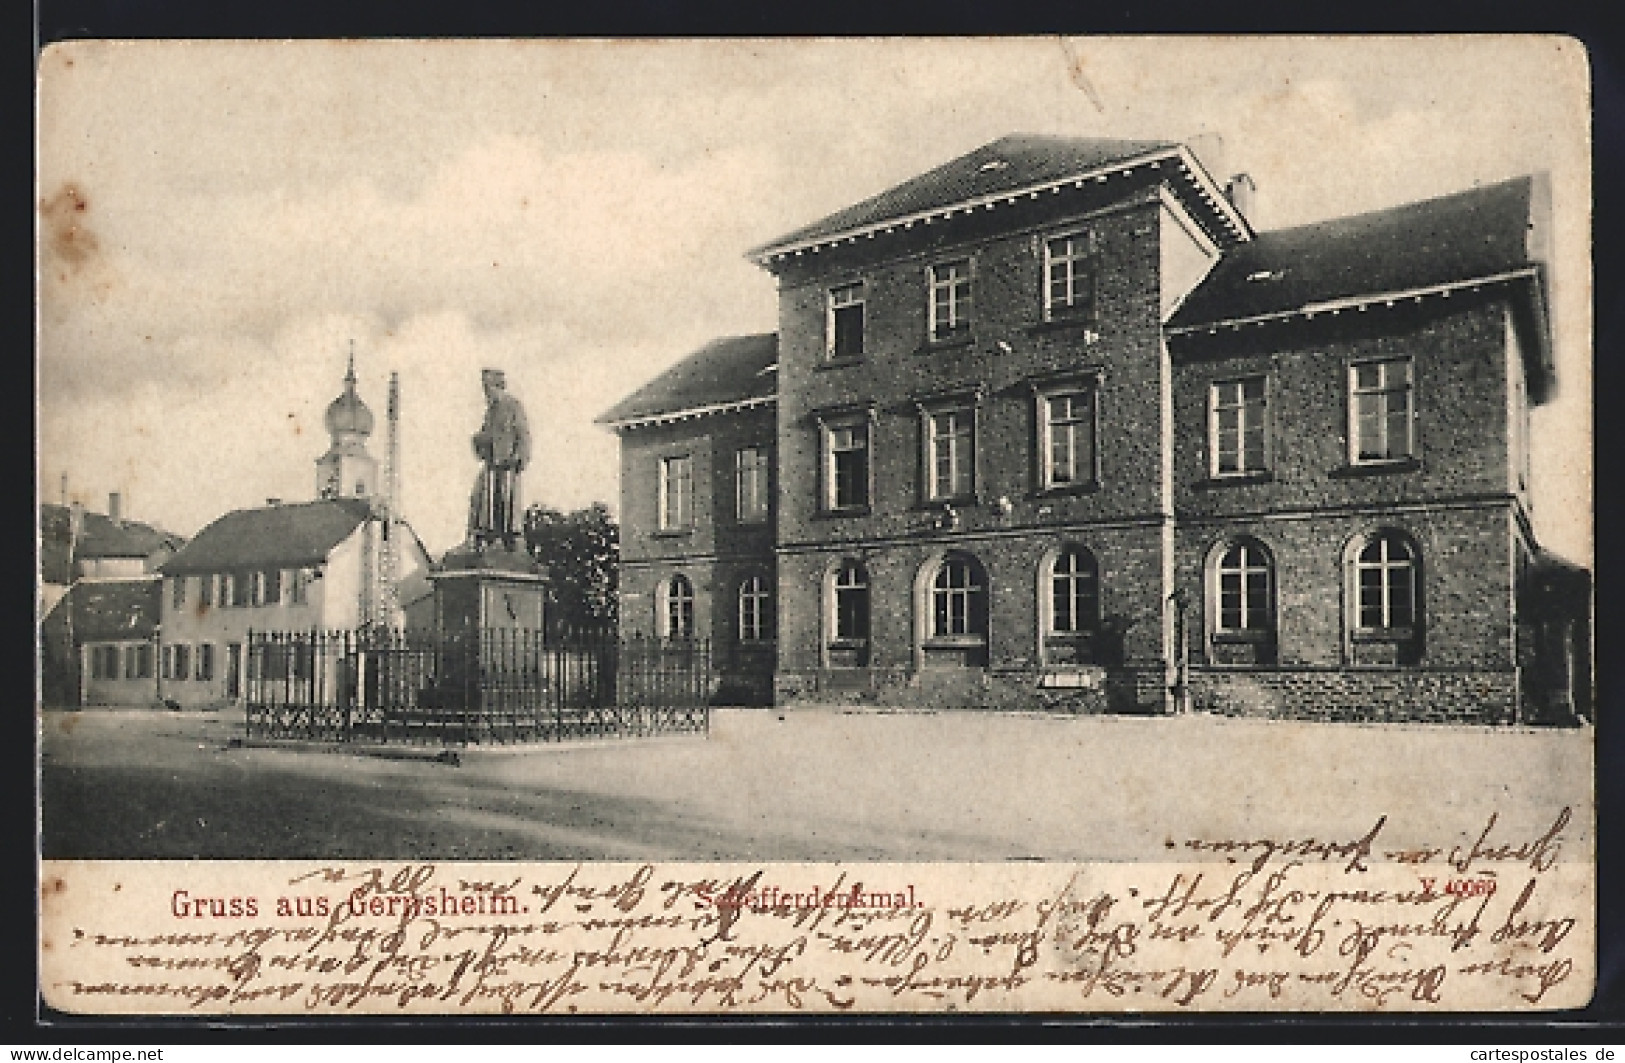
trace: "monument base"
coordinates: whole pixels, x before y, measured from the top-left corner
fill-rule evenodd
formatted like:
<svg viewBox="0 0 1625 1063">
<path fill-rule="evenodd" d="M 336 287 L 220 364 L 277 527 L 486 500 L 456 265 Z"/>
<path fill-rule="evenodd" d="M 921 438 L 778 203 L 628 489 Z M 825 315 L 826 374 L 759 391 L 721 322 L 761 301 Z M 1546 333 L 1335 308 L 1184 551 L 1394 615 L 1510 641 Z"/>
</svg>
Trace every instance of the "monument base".
<svg viewBox="0 0 1625 1063">
<path fill-rule="evenodd" d="M 466 629 L 498 629 L 540 631 L 545 629 L 545 606 L 547 594 L 547 570 L 522 550 L 510 551 L 497 545 L 478 549 L 467 543 L 448 552 L 428 576 L 434 585 L 436 625 L 443 631 Z"/>
</svg>

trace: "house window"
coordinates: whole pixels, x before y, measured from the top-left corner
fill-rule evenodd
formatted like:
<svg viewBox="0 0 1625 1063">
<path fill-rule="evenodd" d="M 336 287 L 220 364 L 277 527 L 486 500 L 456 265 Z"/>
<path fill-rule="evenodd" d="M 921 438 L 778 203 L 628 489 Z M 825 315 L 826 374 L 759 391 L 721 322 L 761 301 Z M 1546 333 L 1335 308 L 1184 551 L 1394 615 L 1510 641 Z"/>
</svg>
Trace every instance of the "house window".
<svg viewBox="0 0 1625 1063">
<path fill-rule="evenodd" d="M 967 258 L 934 265 L 929 269 L 929 333 L 932 341 L 942 341 L 962 335 L 968 331 L 971 306 L 971 285 L 970 262 Z"/>
<path fill-rule="evenodd" d="M 1351 462 L 1358 463 L 1393 461 L 1414 455 L 1413 418 L 1413 368 L 1411 360 L 1407 358 L 1353 364 L 1349 367 Z"/>
<path fill-rule="evenodd" d="M 200 681 L 211 681 L 214 677 L 214 645 L 209 643 L 198 644 L 196 658 L 196 669 L 195 678 Z"/>
<path fill-rule="evenodd" d="M 289 570 L 289 595 L 291 604 L 302 605 L 308 601 L 308 590 L 310 575 L 309 570 L 302 568 Z"/>
<path fill-rule="evenodd" d="M 98 680 L 107 678 L 108 664 L 104 651 L 105 647 L 97 645 L 89 647 L 89 657 L 90 675 L 92 679 Z"/>
<path fill-rule="evenodd" d="M 279 604 L 281 600 L 281 571 L 277 569 L 270 569 L 262 572 L 263 588 L 264 592 L 262 604 L 271 605 Z"/>
<path fill-rule="evenodd" d="M 949 638 L 957 636 L 986 637 L 987 619 L 986 582 L 979 565 L 968 556 L 950 555 L 941 564 L 932 582 L 931 597 L 931 634 L 933 638 Z"/>
<path fill-rule="evenodd" d="M 945 556 L 931 574 L 926 590 L 920 663 L 926 667 L 985 667 L 988 662 L 988 588 L 985 570 L 971 555 L 954 552 Z"/>
<path fill-rule="evenodd" d="M 688 639 L 694 636 L 694 593 L 692 585 L 688 578 L 681 574 L 675 574 L 662 586 L 661 631 L 663 637 L 671 639 Z"/>
<path fill-rule="evenodd" d="M 739 639 L 745 642 L 758 642 L 771 638 L 770 594 L 764 577 L 757 575 L 749 578 L 740 586 L 738 603 Z"/>
<path fill-rule="evenodd" d="M 261 571 L 249 572 L 247 581 L 250 589 L 248 605 L 255 607 L 263 605 L 266 600 L 266 584 L 265 573 Z"/>
<path fill-rule="evenodd" d="M 736 515 L 740 522 L 752 523 L 766 520 L 768 513 L 769 465 L 766 451 L 758 446 L 738 450 L 736 454 Z"/>
<path fill-rule="evenodd" d="M 833 511 L 859 509 L 868 505 L 870 472 L 869 457 L 869 424 L 861 422 L 828 425 L 824 428 L 825 444 L 825 509 Z"/>
<path fill-rule="evenodd" d="M 1421 555 L 1414 542 L 1398 531 L 1386 530 L 1352 541 L 1347 559 L 1349 588 L 1346 593 L 1351 610 L 1349 648 L 1351 662 L 1360 665 L 1412 665 L 1420 662 L 1422 651 Z"/>
<path fill-rule="evenodd" d="M 123 663 L 123 678 L 128 679 L 138 679 L 139 671 L 138 652 L 139 646 L 125 646 L 122 651 Z"/>
<path fill-rule="evenodd" d="M 241 604 L 238 600 L 241 582 L 240 578 L 234 573 L 227 572 L 219 574 L 219 586 L 218 603 L 222 607 Z"/>
<path fill-rule="evenodd" d="M 1092 316 L 1094 308 L 1094 272 L 1092 260 L 1093 246 L 1092 233 L 1078 233 L 1051 239 L 1045 243 L 1046 268 L 1045 311 L 1047 319 L 1055 319 Z"/>
<path fill-rule="evenodd" d="M 659 482 L 659 528 L 668 531 L 687 529 L 691 526 L 693 495 L 693 470 L 691 457 L 685 455 L 665 458 L 661 460 Z"/>
<path fill-rule="evenodd" d="M 1077 635 L 1094 631 L 1099 625 L 1100 602 L 1097 561 L 1090 552 L 1074 545 L 1062 551 L 1052 563 L 1050 578 L 1051 603 L 1049 630 L 1054 635 Z"/>
<path fill-rule="evenodd" d="M 927 414 L 927 448 L 929 499 L 936 500 L 967 498 L 974 493 L 974 436 L 975 414 L 971 407 Z"/>
<path fill-rule="evenodd" d="M 1271 591 L 1271 567 L 1269 557 L 1260 545 L 1250 540 L 1231 543 L 1220 556 L 1215 567 L 1217 606 L 1214 631 L 1218 634 L 1261 634 L 1272 628 Z"/>
<path fill-rule="evenodd" d="M 1358 554 L 1355 563 L 1357 590 L 1357 631 L 1372 633 L 1412 629 L 1416 619 L 1416 557 L 1409 543 L 1393 533 L 1383 533 L 1370 539 Z"/>
<path fill-rule="evenodd" d="M 181 680 L 189 678 L 191 671 L 191 648 L 189 644 L 177 644 L 174 648 L 174 670 L 171 678 Z"/>
<path fill-rule="evenodd" d="M 830 641 L 827 658 L 831 667 L 864 667 L 868 662 L 868 648 L 870 633 L 870 591 L 867 570 L 860 561 L 846 560 L 834 571 L 830 586 Z"/>
<path fill-rule="evenodd" d="M 182 608 L 186 601 L 186 586 L 188 577 L 180 576 L 171 579 L 172 606 L 177 609 Z"/>
<path fill-rule="evenodd" d="M 828 296 L 827 341 L 827 355 L 833 359 L 856 358 L 864 353 L 865 314 L 863 284 L 859 282 L 831 289 Z"/>
<path fill-rule="evenodd" d="M 134 648 L 136 663 L 136 670 L 134 678 L 143 679 L 153 679 L 153 647 L 149 644 L 143 644 Z"/>
<path fill-rule="evenodd" d="M 1262 375 L 1238 380 L 1213 383 L 1210 390 L 1210 433 L 1211 475 L 1216 477 L 1260 472 L 1267 468 L 1266 445 L 1266 381 Z"/>
<path fill-rule="evenodd" d="M 1041 489 L 1062 489 L 1093 484 L 1097 479 L 1096 451 L 1097 407 L 1095 388 L 1075 387 L 1068 390 L 1039 394 Z"/>
</svg>

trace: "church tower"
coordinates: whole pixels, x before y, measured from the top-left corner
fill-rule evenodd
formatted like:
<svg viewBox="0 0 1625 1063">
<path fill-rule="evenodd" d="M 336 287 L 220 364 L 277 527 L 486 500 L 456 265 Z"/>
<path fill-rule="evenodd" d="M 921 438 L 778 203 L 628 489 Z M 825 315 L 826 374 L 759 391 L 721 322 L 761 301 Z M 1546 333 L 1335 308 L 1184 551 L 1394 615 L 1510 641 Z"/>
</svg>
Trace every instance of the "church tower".
<svg viewBox="0 0 1625 1063">
<path fill-rule="evenodd" d="M 373 498 L 379 488 L 377 462 L 367 453 L 366 442 L 374 428 L 374 415 L 357 394 L 352 345 L 343 393 L 330 404 L 325 415 L 325 425 L 331 437 L 330 449 L 316 462 L 316 493 L 319 498 Z"/>
</svg>

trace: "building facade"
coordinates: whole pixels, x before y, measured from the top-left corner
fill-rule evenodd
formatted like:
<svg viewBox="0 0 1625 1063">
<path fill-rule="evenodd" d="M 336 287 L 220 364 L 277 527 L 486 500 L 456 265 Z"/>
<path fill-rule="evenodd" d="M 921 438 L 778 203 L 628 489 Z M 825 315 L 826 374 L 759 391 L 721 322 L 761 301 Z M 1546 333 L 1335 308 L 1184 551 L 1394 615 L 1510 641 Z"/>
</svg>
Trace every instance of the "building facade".
<svg viewBox="0 0 1625 1063">
<path fill-rule="evenodd" d="M 160 697 L 183 707 L 220 707 L 241 699 L 247 681 L 263 666 L 248 654 L 249 633 L 351 631 L 372 625 L 401 627 L 408 612 L 422 612 L 430 594 L 428 554 L 408 524 L 387 519 L 379 503 L 376 466 L 364 449 L 374 418 L 357 394 L 352 364 L 341 395 L 329 406 L 325 420 L 333 445 L 316 463 L 316 500 L 305 502 L 270 501 L 262 507 L 234 511 L 215 520 L 161 566 L 161 644 L 156 664 Z M 284 654 L 275 663 L 294 681 L 311 662 Z"/>
<path fill-rule="evenodd" d="M 728 338 L 713 342 L 600 417 L 620 433 L 622 482 L 619 626 L 624 637 L 708 641 L 722 699 L 752 704 L 770 702 L 777 641 L 777 584 L 774 543 L 776 468 L 775 381 L 779 348 L 772 334 Z"/>
<path fill-rule="evenodd" d="M 1531 720 L 1589 712 L 1583 692 L 1550 690 L 1553 653 L 1573 662 L 1576 617 L 1560 639 L 1527 590 L 1556 564 L 1535 542 L 1528 493 L 1528 410 L 1554 387 L 1546 308 L 1545 182 L 1530 177 L 1405 207 L 1273 233 L 1255 234 L 1243 211 L 1252 181 L 1238 174 L 1220 187 L 1189 147 L 1170 143 L 1007 137 L 752 252 L 780 285 L 776 353 L 758 352 L 772 387 L 775 700 L 1133 712 L 1202 711 L 1347 719 Z M 714 344 L 605 415 L 622 435 L 623 554 L 637 563 L 622 614 L 664 635 L 686 630 L 686 614 L 719 640 L 739 635 L 740 571 L 716 569 L 728 456 L 764 430 L 765 390 L 747 412 L 713 370 Z M 670 527 L 673 459 L 693 453 L 712 495 Z"/>
<path fill-rule="evenodd" d="M 185 544 L 185 539 L 123 515 L 121 495 L 111 492 L 106 513 L 96 513 L 77 503 L 42 504 L 39 509 L 40 608 L 40 696 L 43 703 L 54 706 L 151 705 L 157 694 L 153 661 L 159 622 L 159 567 Z"/>
</svg>

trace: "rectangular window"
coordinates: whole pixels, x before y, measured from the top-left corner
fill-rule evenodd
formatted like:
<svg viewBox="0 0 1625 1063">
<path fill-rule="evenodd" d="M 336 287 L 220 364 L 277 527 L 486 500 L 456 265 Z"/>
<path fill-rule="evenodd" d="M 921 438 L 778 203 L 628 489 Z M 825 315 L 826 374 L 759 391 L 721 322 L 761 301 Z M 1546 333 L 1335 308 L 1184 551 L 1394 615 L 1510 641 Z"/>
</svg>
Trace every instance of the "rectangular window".
<svg viewBox="0 0 1625 1063">
<path fill-rule="evenodd" d="M 661 530 L 678 530 L 690 528 L 692 518 L 693 486 L 692 458 L 685 455 L 661 459 L 659 478 L 659 526 Z"/>
<path fill-rule="evenodd" d="M 214 644 L 204 643 L 198 645 L 196 657 L 196 671 L 195 678 L 200 681 L 211 681 L 214 677 Z"/>
<path fill-rule="evenodd" d="M 738 521 L 751 523 L 763 521 L 768 515 L 769 466 L 766 449 L 758 447 L 739 449 L 736 454 L 736 512 Z"/>
<path fill-rule="evenodd" d="M 928 434 L 929 498 L 933 500 L 965 498 L 974 494 L 974 429 L 975 415 L 973 409 L 966 408 L 932 413 L 927 418 Z"/>
<path fill-rule="evenodd" d="M 186 604 L 186 586 L 188 577 L 180 576 L 170 579 L 173 608 L 180 609 Z"/>
<path fill-rule="evenodd" d="M 970 262 L 967 258 L 931 266 L 929 276 L 929 333 L 932 341 L 942 341 L 965 334 L 969 328 L 971 305 L 971 285 Z"/>
<path fill-rule="evenodd" d="M 1079 387 L 1040 396 L 1042 479 L 1041 487 L 1045 489 L 1065 488 L 1091 484 L 1096 481 L 1096 399 L 1094 388 Z"/>
<path fill-rule="evenodd" d="M 1349 368 L 1351 436 L 1351 462 L 1358 463 L 1392 461 L 1413 456 L 1413 385 L 1412 362 L 1407 358 L 1353 364 Z"/>
<path fill-rule="evenodd" d="M 1091 233 L 1079 233 L 1048 240 L 1045 245 L 1045 310 L 1047 319 L 1055 319 L 1092 316 L 1094 308 L 1094 272 L 1092 260 L 1093 242 Z"/>
<path fill-rule="evenodd" d="M 869 502 L 869 435 L 867 422 L 829 426 L 825 429 L 826 447 L 825 465 L 826 485 L 826 510 L 844 510 L 865 507 Z"/>
<path fill-rule="evenodd" d="M 144 644 L 136 648 L 137 664 L 136 678 L 143 679 L 153 679 L 153 650 L 151 644 Z"/>
<path fill-rule="evenodd" d="M 1211 476 L 1239 475 L 1263 471 L 1267 468 L 1266 445 L 1266 382 L 1263 375 L 1239 380 L 1213 383 L 1210 390 L 1210 432 Z"/>
<path fill-rule="evenodd" d="M 260 571 L 254 571 L 249 574 L 250 596 L 249 604 L 254 607 L 264 605 L 266 598 L 266 584 L 265 573 Z"/>
<path fill-rule="evenodd" d="M 231 598 L 231 604 L 235 607 L 247 607 L 252 604 L 254 589 L 252 580 L 248 572 L 237 572 L 231 574 L 230 578 L 232 591 Z"/>
<path fill-rule="evenodd" d="M 827 345 L 828 356 L 833 359 L 854 358 L 862 356 L 864 351 L 865 315 L 864 290 L 861 282 L 831 289 L 828 296 Z"/>
<path fill-rule="evenodd" d="M 281 571 L 277 569 L 270 569 L 263 572 L 263 583 L 264 589 L 263 604 L 270 605 L 279 604 L 282 596 Z"/>
<path fill-rule="evenodd" d="M 123 650 L 123 675 L 125 679 L 137 679 L 139 674 L 138 655 L 139 646 L 126 646 Z"/>
<path fill-rule="evenodd" d="M 186 644 L 179 644 L 174 647 L 174 669 L 173 678 L 183 680 L 189 677 L 191 673 L 191 659 L 190 646 Z"/>
<path fill-rule="evenodd" d="M 202 606 L 212 606 L 215 600 L 215 578 L 213 574 L 199 576 L 199 601 Z"/>
<path fill-rule="evenodd" d="M 308 599 L 309 570 L 302 568 L 289 570 L 288 574 L 290 591 L 289 595 L 291 604 L 302 605 L 306 603 Z"/>
</svg>

